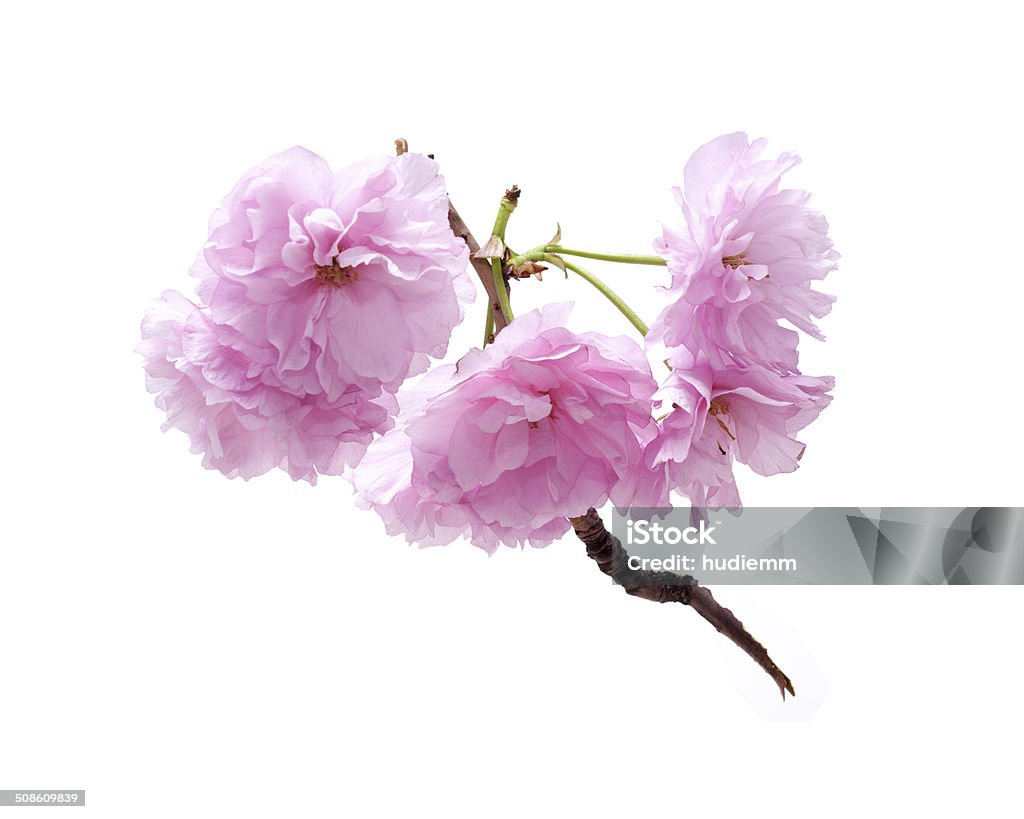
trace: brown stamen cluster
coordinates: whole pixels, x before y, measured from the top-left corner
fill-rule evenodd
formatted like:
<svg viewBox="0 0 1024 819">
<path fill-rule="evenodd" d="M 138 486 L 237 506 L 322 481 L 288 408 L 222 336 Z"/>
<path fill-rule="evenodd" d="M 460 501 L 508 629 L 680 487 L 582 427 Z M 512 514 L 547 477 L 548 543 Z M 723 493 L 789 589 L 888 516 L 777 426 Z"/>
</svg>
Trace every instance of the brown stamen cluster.
<svg viewBox="0 0 1024 819">
<path fill-rule="evenodd" d="M 720 396 L 712 400 L 708 412 L 710 416 L 714 417 L 716 421 L 723 431 L 728 435 L 731 440 L 735 441 L 736 439 L 732 432 L 720 416 L 728 416 L 729 406 L 727 402 L 723 397 Z M 720 444 L 718 444 L 719 451 L 723 455 L 727 454 Z"/>
<path fill-rule="evenodd" d="M 728 414 L 729 408 L 728 403 L 724 397 L 720 396 L 711 401 L 709 409 L 709 414 L 715 416 L 724 414 Z"/>
<path fill-rule="evenodd" d="M 338 256 L 334 256 L 330 265 L 315 265 L 316 281 L 319 286 L 328 286 L 336 288 L 341 288 L 352 282 L 358 281 L 359 273 L 357 268 L 349 267 L 343 267 L 338 263 Z"/>
<path fill-rule="evenodd" d="M 737 269 L 742 266 L 753 264 L 746 257 L 745 253 L 728 256 L 724 256 L 722 259 L 722 264 L 733 269 Z M 765 279 L 769 278 L 769 274 L 766 273 L 762 278 Z M 747 280 L 753 280 L 753 276 L 747 276 Z"/>
</svg>

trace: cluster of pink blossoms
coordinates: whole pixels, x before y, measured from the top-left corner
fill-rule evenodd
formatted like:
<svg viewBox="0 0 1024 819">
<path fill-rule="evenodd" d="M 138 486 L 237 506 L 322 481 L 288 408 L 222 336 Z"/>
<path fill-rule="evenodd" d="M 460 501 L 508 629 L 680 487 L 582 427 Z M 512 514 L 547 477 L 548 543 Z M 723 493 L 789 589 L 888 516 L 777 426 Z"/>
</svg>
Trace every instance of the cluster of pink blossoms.
<svg viewBox="0 0 1024 819">
<path fill-rule="evenodd" d="M 808 207 L 808 192 L 779 188 L 781 175 L 800 160 L 791 154 L 766 159 L 764 139 L 750 143 L 743 132 L 717 138 L 696 151 L 685 167 L 683 188 L 675 190 L 686 226 L 666 228 L 654 247 L 666 259 L 671 277 L 666 303 L 646 339 L 649 348 L 664 354 L 671 370 L 656 397 L 658 412 L 665 413 L 657 438 L 647 447 L 645 460 L 660 491 L 678 490 L 698 506 L 740 507 L 740 498 L 732 471 L 735 459 L 763 476 L 795 471 L 805 448 L 795 437 L 831 401 L 832 377 L 804 377 L 798 370 L 797 333 L 781 321 L 822 339 L 813 320 L 828 313 L 834 299 L 811 288 L 836 266 L 824 216 Z"/>
<path fill-rule="evenodd" d="M 353 476 L 360 506 L 377 510 L 391 534 L 404 533 L 410 541 L 425 545 L 445 544 L 464 534 L 475 544 L 492 553 L 500 544 L 545 546 L 569 530 L 568 518 L 609 501 L 625 506 L 637 501 L 638 479 L 644 474 L 643 447 L 657 432 L 650 408 L 656 386 L 643 350 L 633 340 L 594 333 L 574 334 L 565 328 L 571 305 L 555 304 L 517 318 L 485 349 L 471 351 L 455 365 L 436 369 L 414 387 L 398 394 L 403 413 L 397 427 L 373 443 Z"/>
<path fill-rule="evenodd" d="M 397 407 L 393 394 L 408 376 L 425 371 L 431 357 L 442 357 L 465 304 L 475 293 L 467 274 L 468 248 L 449 228 L 447 193 L 435 161 L 415 154 L 364 161 L 334 174 L 320 157 L 298 146 L 268 159 L 242 177 L 212 217 L 209 238 L 194 264 L 199 305 L 170 290 L 144 319 L 140 350 L 145 360 L 148 386 L 167 415 L 166 426 L 184 430 L 207 467 L 247 479 L 279 466 L 295 478 L 315 482 L 317 474 L 336 474 L 359 461 L 374 435 L 391 428 Z"/>
<path fill-rule="evenodd" d="M 802 376 L 798 371 L 797 329 L 821 338 L 814 321 L 828 312 L 833 299 L 812 289 L 836 264 L 824 217 L 807 207 L 808 193 L 779 188 L 781 175 L 798 161 L 791 155 L 765 159 L 763 142 L 732 133 L 704 146 L 689 160 L 677 195 L 686 225 L 667 229 L 655 245 L 672 275 L 661 312 L 645 339 L 647 349 L 627 338 L 568 331 L 569 305 L 551 305 L 516 318 L 487 346 L 426 374 L 415 384 L 405 381 L 442 355 L 473 291 L 467 277 L 468 249 L 449 229 L 447 193 L 434 161 L 414 154 L 360 163 L 333 175 L 321 158 L 298 147 L 274 157 L 244 176 L 212 218 L 209 240 L 194 265 L 200 306 L 172 291 L 146 316 L 142 346 L 149 386 L 172 426 L 186 431 L 207 466 L 247 478 L 280 466 L 296 479 L 349 471 L 361 507 L 376 510 L 390 532 L 422 545 L 445 544 L 463 536 L 491 553 L 501 544 L 544 546 L 568 531 L 568 518 L 610 501 L 619 506 L 665 506 L 676 491 L 698 506 L 739 507 L 734 460 L 766 476 L 796 469 L 804 448 L 795 436 L 827 406 L 833 379 Z M 669 365 L 659 388 L 647 356 Z"/>
</svg>

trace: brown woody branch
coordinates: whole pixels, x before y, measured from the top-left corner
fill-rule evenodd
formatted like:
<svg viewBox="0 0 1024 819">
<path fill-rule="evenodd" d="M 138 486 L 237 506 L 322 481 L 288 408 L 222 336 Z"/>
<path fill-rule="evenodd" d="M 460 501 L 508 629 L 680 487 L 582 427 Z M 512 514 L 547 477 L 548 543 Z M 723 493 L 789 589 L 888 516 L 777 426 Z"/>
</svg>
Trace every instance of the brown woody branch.
<svg viewBox="0 0 1024 819">
<path fill-rule="evenodd" d="M 795 690 L 788 676 L 775 664 L 762 644 L 747 632 L 741 621 L 728 609 L 719 604 L 708 589 L 699 585 L 693 577 L 670 573 L 631 569 L 628 565 L 628 555 L 617 538 L 608 531 L 595 509 L 591 508 L 583 515 L 569 519 L 577 536 L 585 544 L 588 556 L 596 562 L 601 571 L 623 587 L 628 594 L 658 603 L 676 602 L 688 605 L 743 650 L 773 678 L 784 700 L 787 692 L 795 697 Z M 507 324 L 498 299 L 493 274 L 488 260 L 474 257 L 480 246 L 449 199 L 449 223 L 454 233 L 468 244 L 472 264 L 487 294 L 494 321 L 495 335 Z"/>
<path fill-rule="evenodd" d="M 784 700 L 787 691 L 795 696 L 794 688 L 789 678 L 774 662 L 763 645 L 747 632 L 742 623 L 732 612 L 719 604 L 708 589 L 700 586 L 694 578 L 671 573 L 631 569 L 628 564 L 628 555 L 617 538 L 607 530 L 598 513 L 592 508 L 583 516 L 569 518 L 575 533 L 586 546 L 588 556 L 595 561 L 602 572 L 612 578 L 628 594 L 658 603 L 677 602 L 689 606 L 742 649 L 770 675 L 778 686 Z"/>
<path fill-rule="evenodd" d="M 449 223 L 452 231 L 468 245 L 470 253 L 470 261 L 486 292 L 491 312 L 494 320 L 494 331 L 495 335 L 507 325 L 495 287 L 494 278 L 489 260 L 482 258 L 477 258 L 475 254 L 481 248 L 449 198 Z"/>
<path fill-rule="evenodd" d="M 481 249 L 479 244 L 449 198 L 448 203 L 448 214 L 449 224 L 454 234 L 464 241 L 469 249 L 471 263 L 481 282 L 487 295 L 490 309 L 494 320 L 494 335 L 507 325 L 498 297 L 489 260 L 484 258 L 477 258 L 475 254 Z M 394 140 L 397 155 L 401 155 L 409 152 L 409 145 L 406 139 L 399 137 Z M 433 158 L 433 154 L 429 154 L 429 158 Z"/>
</svg>

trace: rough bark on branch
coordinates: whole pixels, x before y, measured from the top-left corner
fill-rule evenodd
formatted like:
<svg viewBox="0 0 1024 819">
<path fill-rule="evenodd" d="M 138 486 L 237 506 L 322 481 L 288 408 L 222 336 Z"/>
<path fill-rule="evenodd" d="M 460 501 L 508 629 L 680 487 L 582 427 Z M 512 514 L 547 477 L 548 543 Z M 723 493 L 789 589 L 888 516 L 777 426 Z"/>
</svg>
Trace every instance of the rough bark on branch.
<svg viewBox="0 0 1024 819">
<path fill-rule="evenodd" d="M 612 578 L 628 594 L 658 603 L 677 602 L 689 606 L 742 649 L 769 674 L 778 686 L 784 700 L 787 691 L 795 696 L 794 688 L 789 678 L 772 660 L 764 646 L 748 633 L 739 619 L 715 600 L 709 590 L 699 585 L 693 577 L 670 573 L 631 569 L 628 565 L 628 555 L 617 538 L 608 531 L 595 509 L 590 508 L 585 515 L 569 518 L 575 533 L 586 546 L 588 556 L 595 561 L 602 572 Z"/>
</svg>

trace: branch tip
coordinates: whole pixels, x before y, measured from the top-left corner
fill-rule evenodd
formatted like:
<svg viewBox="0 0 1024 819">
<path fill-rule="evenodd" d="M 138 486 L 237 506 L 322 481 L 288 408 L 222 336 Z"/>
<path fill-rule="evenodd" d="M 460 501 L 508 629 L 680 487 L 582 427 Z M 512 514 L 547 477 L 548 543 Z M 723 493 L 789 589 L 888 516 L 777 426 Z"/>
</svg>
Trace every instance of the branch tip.
<svg viewBox="0 0 1024 819">
<path fill-rule="evenodd" d="M 699 585 L 695 578 L 662 571 L 631 569 L 628 564 L 628 555 L 617 538 L 607 530 L 597 511 L 591 507 L 586 514 L 569 519 L 578 538 L 585 544 L 588 557 L 595 561 L 601 571 L 623 587 L 626 594 L 659 603 L 676 602 L 689 606 L 751 657 L 776 682 L 784 701 L 786 692 L 795 697 L 795 690 L 790 679 L 773 661 L 764 646 L 753 637 L 734 614 L 715 600 L 710 590 Z"/>
</svg>

